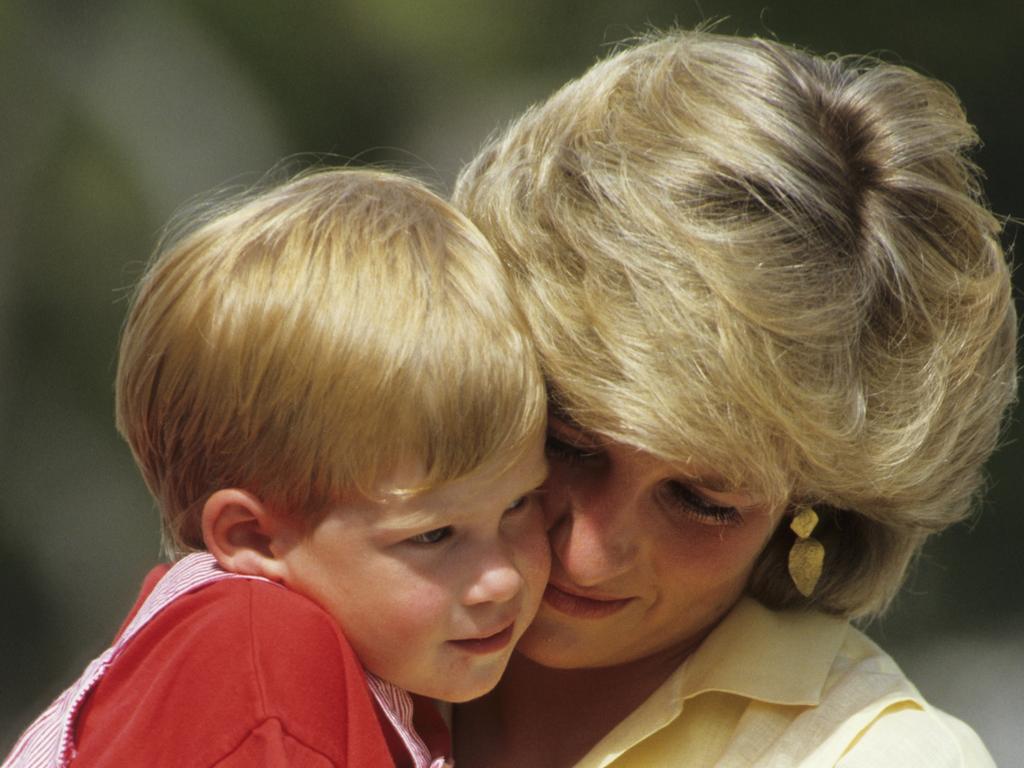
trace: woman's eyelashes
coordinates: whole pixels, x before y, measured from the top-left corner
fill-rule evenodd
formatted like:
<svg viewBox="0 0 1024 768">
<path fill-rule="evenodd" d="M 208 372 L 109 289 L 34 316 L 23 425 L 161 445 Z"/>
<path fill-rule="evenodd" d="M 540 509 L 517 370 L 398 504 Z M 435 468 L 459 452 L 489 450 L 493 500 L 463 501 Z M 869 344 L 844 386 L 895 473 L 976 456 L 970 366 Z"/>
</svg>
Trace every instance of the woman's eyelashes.
<svg viewBox="0 0 1024 768">
<path fill-rule="evenodd" d="M 665 503 L 674 511 L 682 511 L 700 523 L 708 525 L 735 525 L 742 522 L 742 517 L 739 511 L 734 507 L 715 503 L 685 483 L 677 480 L 670 480 L 663 483 L 660 490 L 660 495 Z"/>
<path fill-rule="evenodd" d="M 549 431 L 545 444 L 545 451 L 548 457 L 566 463 L 571 463 L 599 456 L 599 451 L 594 449 L 578 445 Z"/>
</svg>

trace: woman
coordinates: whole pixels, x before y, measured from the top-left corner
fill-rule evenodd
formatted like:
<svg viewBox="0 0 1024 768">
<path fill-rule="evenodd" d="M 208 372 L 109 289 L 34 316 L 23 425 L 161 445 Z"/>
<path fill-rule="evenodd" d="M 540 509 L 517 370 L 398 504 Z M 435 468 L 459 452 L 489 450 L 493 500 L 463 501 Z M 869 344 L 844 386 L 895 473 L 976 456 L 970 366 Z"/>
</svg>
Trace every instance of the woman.
<svg viewBox="0 0 1024 768">
<path fill-rule="evenodd" d="M 965 517 L 1015 391 L 1015 318 L 998 223 L 982 203 L 975 169 L 963 153 L 977 141 L 954 94 L 943 85 L 903 68 L 860 59 L 818 58 L 771 41 L 683 31 L 648 39 L 599 63 L 491 141 L 459 179 L 454 197 L 494 242 L 515 278 L 545 366 L 551 391 L 550 478 L 544 500 L 555 562 L 543 608 L 496 692 L 455 712 L 456 762 L 463 767 L 770 765 L 913 766 L 992 765 L 970 728 L 927 704 L 887 655 L 848 623 L 884 611 L 925 537 Z"/>
</svg>

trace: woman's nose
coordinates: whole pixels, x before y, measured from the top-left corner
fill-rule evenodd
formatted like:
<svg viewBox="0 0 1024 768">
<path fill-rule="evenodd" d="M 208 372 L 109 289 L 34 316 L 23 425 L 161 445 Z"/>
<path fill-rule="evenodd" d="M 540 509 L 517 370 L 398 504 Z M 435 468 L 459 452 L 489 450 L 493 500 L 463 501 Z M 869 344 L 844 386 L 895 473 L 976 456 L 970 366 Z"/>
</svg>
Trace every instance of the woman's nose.
<svg viewBox="0 0 1024 768">
<path fill-rule="evenodd" d="M 572 484 L 548 495 L 545 500 L 552 554 L 566 576 L 579 586 L 595 586 L 605 583 L 630 570 L 635 563 L 638 550 L 637 510 L 635 501 L 624 490 L 605 483 L 588 483 L 582 488 Z"/>
</svg>

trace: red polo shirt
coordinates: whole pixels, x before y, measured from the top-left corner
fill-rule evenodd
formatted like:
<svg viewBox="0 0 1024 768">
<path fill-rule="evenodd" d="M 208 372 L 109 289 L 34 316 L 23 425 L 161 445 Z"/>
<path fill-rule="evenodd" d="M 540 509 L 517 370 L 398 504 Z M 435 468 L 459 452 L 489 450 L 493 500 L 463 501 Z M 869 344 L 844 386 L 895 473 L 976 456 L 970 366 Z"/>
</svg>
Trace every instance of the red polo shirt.
<svg viewBox="0 0 1024 768">
<path fill-rule="evenodd" d="M 128 644 L 89 695 L 76 721 L 74 766 L 192 766 L 292 768 L 342 766 L 374 768 L 394 766 L 360 662 L 340 630 L 320 607 L 298 594 L 261 581 L 228 578 L 176 599 L 146 624 Z M 165 565 L 149 573 L 133 615 L 167 569 Z"/>
</svg>

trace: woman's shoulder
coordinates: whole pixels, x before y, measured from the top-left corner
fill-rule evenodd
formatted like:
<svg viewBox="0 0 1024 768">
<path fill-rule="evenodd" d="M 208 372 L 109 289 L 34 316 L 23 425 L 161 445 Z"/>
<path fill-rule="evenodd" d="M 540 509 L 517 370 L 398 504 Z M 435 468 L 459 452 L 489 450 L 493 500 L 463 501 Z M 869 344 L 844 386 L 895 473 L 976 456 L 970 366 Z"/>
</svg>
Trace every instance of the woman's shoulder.
<svg viewBox="0 0 1024 768">
<path fill-rule="evenodd" d="M 754 601 L 744 600 L 678 674 L 684 696 L 692 696 L 684 720 L 702 716 L 728 734 L 723 745 L 724 764 L 778 766 L 789 765 L 855 768 L 895 764 L 904 768 L 947 766 L 988 768 L 994 764 L 978 737 L 968 726 L 929 704 L 888 653 L 846 620 L 811 612 L 772 611 Z M 714 694 L 702 703 L 701 692 L 727 694 L 732 706 L 719 706 Z M 700 680 L 700 687 L 687 686 L 687 678 Z"/>
<path fill-rule="evenodd" d="M 995 763 L 978 736 L 969 726 L 956 718 L 925 703 L 904 702 L 886 708 L 860 730 L 856 738 L 836 764 L 840 768 L 873 768 L 880 765 L 919 766 L 930 768 L 995 768 Z"/>
<path fill-rule="evenodd" d="M 883 765 L 986 768 L 995 765 L 977 734 L 966 724 L 930 704 L 903 672 L 891 656 L 858 629 L 850 627 L 836 655 L 817 706 L 805 712 L 802 718 L 832 723 L 834 730 L 832 737 L 833 749 L 841 751 L 835 764 L 847 768 Z"/>
</svg>

